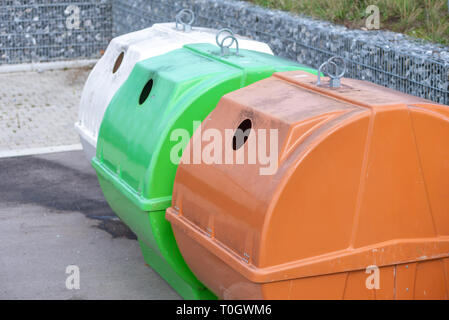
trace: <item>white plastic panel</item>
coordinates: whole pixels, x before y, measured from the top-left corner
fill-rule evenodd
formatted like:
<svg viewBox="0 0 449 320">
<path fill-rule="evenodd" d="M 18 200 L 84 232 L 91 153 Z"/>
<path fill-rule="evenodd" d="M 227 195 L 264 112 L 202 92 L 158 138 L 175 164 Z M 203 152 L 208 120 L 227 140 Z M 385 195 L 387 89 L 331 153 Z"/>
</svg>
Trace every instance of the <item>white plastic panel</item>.
<svg viewBox="0 0 449 320">
<path fill-rule="evenodd" d="M 97 63 L 91 72 L 84 87 L 81 98 L 78 121 L 75 126 L 85 147 L 87 142 L 96 150 L 98 132 L 106 109 L 115 93 L 128 77 L 136 63 L 142 60 L 169 52 L 190 43 L 209 43 L 216 44 L 216 35 L 219 30 L 195 27 L 189 32 L 175 30 L 175 23 L 164 23 L 162 24 L 154 24 L 152 27 L 120 36 L 113 39 L 108 46 L 103 56 Z M 236 35 L 240 48 L 273 54 L 270 48 L 267 44 L 255 41 Z M 122 63 L 114 74 L 113 69 L 117 59 L 122 52 L 124 53 Z M 92 149 L 84 151 L 90 160 L 92 154 Z"/>
</svg>

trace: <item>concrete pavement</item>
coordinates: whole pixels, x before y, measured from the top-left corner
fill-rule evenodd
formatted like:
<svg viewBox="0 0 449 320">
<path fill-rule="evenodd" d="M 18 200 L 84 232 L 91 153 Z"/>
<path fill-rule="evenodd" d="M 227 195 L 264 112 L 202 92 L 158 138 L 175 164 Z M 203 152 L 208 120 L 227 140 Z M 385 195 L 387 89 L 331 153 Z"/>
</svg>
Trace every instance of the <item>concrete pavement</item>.
<svg viewBox="0 0 449 320">
<path fill-rule="evenodd" d="M 0 159 L 0 299 L 179 299 L 179 297 L 163 279 L 145 264 L 134 236 L 125 225 L 120 222 L 106 203 L 99 187 L 95 173 L 81 151 Z M 65 283 L 68 276 L 65 272 L 68 265 L 78 265 L 80 272 L 80 289 L 67 290 Z"/>
</svg>

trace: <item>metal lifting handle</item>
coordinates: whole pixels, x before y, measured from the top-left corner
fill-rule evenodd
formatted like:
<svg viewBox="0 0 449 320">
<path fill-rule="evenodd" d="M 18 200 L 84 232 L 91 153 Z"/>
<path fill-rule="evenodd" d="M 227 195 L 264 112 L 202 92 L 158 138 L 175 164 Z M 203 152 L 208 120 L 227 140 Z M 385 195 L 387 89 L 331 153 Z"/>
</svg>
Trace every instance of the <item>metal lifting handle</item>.
<svg viewBox="0 0 449 320">
<path fill-rule="evenodd" d="M 318 70 L 317 81 L 316 85 L 321 85 L 321 74 L 322 72 L 330 78 L 330 82 L 329 85 L 331 88 L 340 87 L 341 82 L 340 80 L 346 72 L 346 65 L 345 60 L 341 57 L 337 56 L 333 56 L 322 64 L 321 65 Z M 332 65 L 335 73 L 330 72 L 329 70 L 325 71 L 324 71 L 328 65 Z M 339 66 L 337 63 L 338 59 L 341 62 L 342 66 L 342 71 L 338 74 Z"/>
<path fill-rule="evenodd" d="M 195 19 L 195 16 L 193 11 L 189 9 L 181 9 L 176 16 L 176 26 L 175 26 L 177 30 L 181 30 L 185 32 L 190 32 L 192 28 L 192 25 Z M 190 17 L 190 20 L 186 23 L 183 19 L 183 17 Z"/>
<path fill-rule="evenodd" d="M 228 28 L 225 28 L 218 31 L 216 37 L 216 41 L 217 45 L 221 48 L 221 54 L 222 56 L 229 55 L 230 53 L 230 48 L 234 43 L 235 41 L 236 45 L 236 55 L 239 55 L 239 46 L 238 41 L 234 34 L 232 30 Z M 224 33 L 228 33 L 228 35 L 224 37 L 221 41 L 219 39 L 220 35 Z M 228 40 L 229 39 L 233 40 L 228 44 L 224 44 L 226 40 Z"/>
</svg>

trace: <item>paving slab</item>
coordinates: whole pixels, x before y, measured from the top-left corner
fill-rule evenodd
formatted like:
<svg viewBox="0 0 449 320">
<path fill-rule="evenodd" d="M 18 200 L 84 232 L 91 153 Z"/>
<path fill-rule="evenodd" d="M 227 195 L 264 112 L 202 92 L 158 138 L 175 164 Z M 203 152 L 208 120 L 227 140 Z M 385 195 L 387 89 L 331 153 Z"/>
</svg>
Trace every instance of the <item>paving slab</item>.
<svg viewBox="0 0 449 320">
<path fill-rule="evenodd" d="M 34 148 L 43 148 L 59 146 L 80 146 L 79 138 L 74 128 L 77 117 L 80 98 L 83 87 L 91 68 L 87 67 L 53 70 L 0 73 L 0 156 L 9 154 L 13 151 Z"/>
</svg>

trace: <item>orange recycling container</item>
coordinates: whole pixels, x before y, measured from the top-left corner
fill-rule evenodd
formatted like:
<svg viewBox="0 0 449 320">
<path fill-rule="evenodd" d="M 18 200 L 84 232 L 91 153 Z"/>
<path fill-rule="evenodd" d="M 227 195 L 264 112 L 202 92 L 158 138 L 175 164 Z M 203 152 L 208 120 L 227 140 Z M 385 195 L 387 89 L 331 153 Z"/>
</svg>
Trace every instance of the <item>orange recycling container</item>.
<svg viewBox="0 0 449 320">
<path fill-rule="evenodd" d="M 166 213 L 166 218 L 171 222 L 178 245 L 185 260 L 199 280 L 222 299 L 448 299 L 449 287 L 449 108 L 367 82 L 342 78 L 340 87 L 332 88 L 326 83 L 316 85 L 316 76 L 300 71 L 279 73 L 224 96 L 216 108 L 202 123 L 189 142 L 177 171 L 171 206 Z M 213 159 L 198 159 L 199 145 L 203 155 L 210 154 Z"/>
</svg>

